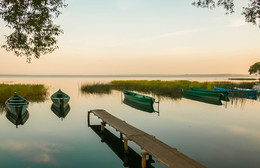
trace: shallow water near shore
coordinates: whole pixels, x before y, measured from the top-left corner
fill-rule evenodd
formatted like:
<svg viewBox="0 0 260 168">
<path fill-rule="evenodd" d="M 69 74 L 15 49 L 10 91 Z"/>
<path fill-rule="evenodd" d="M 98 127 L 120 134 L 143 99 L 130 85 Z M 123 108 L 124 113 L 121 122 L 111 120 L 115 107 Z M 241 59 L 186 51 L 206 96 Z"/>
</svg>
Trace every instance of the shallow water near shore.
<svg viewBox="0 0 260 168">
<path fill-rule="evenodd" d="M 71 108 L 69 112 L 63 120 L 51 111 L 52 100 L 48 99 L 44 102 L 36 103 L 30 103 L 28 109 L 30 115 L 27 121 L 23 125 L 19 125 L 18 128 L 6 118 L 5 112 L 0 113 L 0 157 L 1 167 L 114 167 L 124 167 L 124 163 L 116 153 L 114 149 L 105 142 L 101 142 L 101 139 L 94 129 L 87 126 L 87 112 L 92 109 L 104 109 L 113 115 L 142 130 L 154 136 L 165 143 L 177 149 L 181 152 L 204 165 L 211 168 L 246 168 L 244 167 L 256 168 L 260 167 L 260 160 L 258 159 L 260 154 L 260 104 L 259 100 L 245 99 L 237 99 L 227 102 L 222 102 L 224 105 L 215 105 L 183 98 L 179 100 L 175 100 L 168 98 L 160 98 L 159 113 L 150 113 L 139 110 L 123 104 L 121 100 L 122 94 L 120 91 L 114 91 L 110 94 L 97 95 L 93 94 L 81 94 L 80 87 L 83 83 L 108 82 L 112 80 L 126 80 L 126 78 L 74 77 L 1 77 L 0 83 L 16 83 L 45 84 L 49 89 L 50 95 L 60 89 L 66 93 L 71 97 L 69 104 Z M 131 142 L 128 144 L 139 156 L 142 151 L 139 146 Z M 143 79 L 151 80 L 155 79 L 164 80 L 175 80 L 180 78 L 127 78 L 136 80 Z M 91 124 L 96 125 L 100 124 L 101 120 L 91 114 Z M 106 128 L 119 138 L 119 133 L 107 125 Z M 161 168 L 167 167 L 160 163 L 156 162 L 150 166 Z M 205 78 L 202 80 L 217 80 L 214 78 Z M 137 162 L 136 160 L 129 158 L 129 161 Z M 156 111 L 158 107 L 156 103 L 154 107 Z"/>
</svg>

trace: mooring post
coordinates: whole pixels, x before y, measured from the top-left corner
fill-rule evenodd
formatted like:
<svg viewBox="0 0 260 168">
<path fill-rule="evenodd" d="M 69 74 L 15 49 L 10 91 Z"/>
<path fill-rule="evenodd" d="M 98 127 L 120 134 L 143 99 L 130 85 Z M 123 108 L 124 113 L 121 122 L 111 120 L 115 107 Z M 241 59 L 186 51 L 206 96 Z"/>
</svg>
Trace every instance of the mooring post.
<svg viewBox="0 0 260 168">
<path fill-rule="evenodd" d="M 88 111 L 88 126 L 90 126 L 90 115 L 91 111 Z"/>
<path fill-rule="evenodd" d="M 123 152 L 128 153 L 128 142 L 129 138 L 125 137 L 123 138 L 124 140 L 124 147 L 125 151 Z"/>
<path fill-rule="evenodd" d="M 142 168 L 146 168 L 146 155 L 148 155 L 148 153 L 147 152 L 143 152 L 141 153 L 142 159 Z"/>
</svg>

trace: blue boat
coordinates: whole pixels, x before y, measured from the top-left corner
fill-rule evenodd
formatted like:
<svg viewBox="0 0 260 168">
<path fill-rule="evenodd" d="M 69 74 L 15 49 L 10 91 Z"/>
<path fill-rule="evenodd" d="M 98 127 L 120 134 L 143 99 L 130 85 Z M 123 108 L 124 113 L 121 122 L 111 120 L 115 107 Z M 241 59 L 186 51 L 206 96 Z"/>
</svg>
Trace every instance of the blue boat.
<svg viewBox="0 0 260 168">
<path fill-rule="evenodd" d="M 214 86 L 214 89 L 217 90 L 222 91 L 237 92 L 247 95 L 253 95 L 257 94 L 258 90 L 249 89 L 237 88 L 235 87 L 234 89 L 230 89 L 220 88 Z"/>
</svg>

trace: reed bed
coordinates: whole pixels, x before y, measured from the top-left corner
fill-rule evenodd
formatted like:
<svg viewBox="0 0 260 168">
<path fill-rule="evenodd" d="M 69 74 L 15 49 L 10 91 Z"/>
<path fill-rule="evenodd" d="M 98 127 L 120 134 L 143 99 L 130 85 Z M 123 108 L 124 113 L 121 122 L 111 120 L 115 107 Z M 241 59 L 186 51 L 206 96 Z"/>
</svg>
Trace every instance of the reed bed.
<svg viewBox="0 0 260 168">
<path fill-rule="evenodd" d="M 82 86 L 81 87 L 81 91 L 82 93 L 93 94 L 110 94 L 112 89 L 110 85 L 111 84 L 99 83 L 96 83 L 92 84 L 86 84 Z"/>
<path fill-rule="evenodd" d="M 191 87 L 195 87 L 207 89 L 214 89 L 214 86 L 219 87 L 228 88 L 233 89 L 231 88 L 237 87 L 251 89 L 256 82 L 247 82 L 235 83 L 227 81 L 207 82 L 201 82 L 184 80 L 168 81 L 154 80 L 150 81 L 146 80 L 114 80 L 107 84 L 103 83 L 90 84 L 84 85 L 80 88 L 83 93 L 101 94 L 100 93 L 110 94 L 111 90 L 119 90 L 121 91 L 125 89 L 128 90 L 140 92 L 148 94 L 153 94 L 159 96 L 169 97 L 174 99 L 178 99 L 182 97 L 182 95 L 181 88 L 188 89 Z"/>
<path fill-rule="evenodd" d="M 38 84 L 0 84 L 0 103 L 2 103 L 2 104 L 10 97 L 14 95 L 14 92 L 17 92 L 18 95 L 25 98 L 26 99 L 31 102 L 42 102 L 46 100 L 48 95 L 48 87 L 47 89 L 44 85 Z"/>
</svg>

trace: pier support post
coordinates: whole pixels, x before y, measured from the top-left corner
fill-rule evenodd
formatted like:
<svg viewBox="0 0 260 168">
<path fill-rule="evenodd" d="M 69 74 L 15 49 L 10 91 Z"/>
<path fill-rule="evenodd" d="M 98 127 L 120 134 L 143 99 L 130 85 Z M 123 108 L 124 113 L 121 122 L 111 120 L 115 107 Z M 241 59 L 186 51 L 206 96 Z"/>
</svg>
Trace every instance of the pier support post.
<svg viewBox="0 0 260 168">
<path fill-rule="evenodd" d="M 150 155 L 146 152 L 142 152 L 141 154 L 142 158 L 142 168 L 146 168 L 146 155 Z"/>
<path fill-rule="evenodd" d="M 124 134 L 120 133 L 120 139 L 123 140 L 123 135 Z"/>
<path fill-rule="evenodd" d="M 124 145 L 125 153 L 128 153 L 128 142 L 129 138 L 125 137 L 123 138 L 124 140 Z"/>
<path fill-rule="evenodd" d="M 91 111 L 88 111 L 88 128 L 90 125 L 90 115 Z"/>
<path fill-rule="evenodd" d="M 105 128 L 104 128 L 106 124 L 103 120 L 101 123 L 101 134 L 103 132 Z"/>
</svg>

